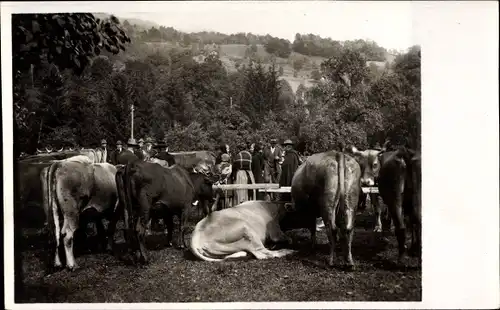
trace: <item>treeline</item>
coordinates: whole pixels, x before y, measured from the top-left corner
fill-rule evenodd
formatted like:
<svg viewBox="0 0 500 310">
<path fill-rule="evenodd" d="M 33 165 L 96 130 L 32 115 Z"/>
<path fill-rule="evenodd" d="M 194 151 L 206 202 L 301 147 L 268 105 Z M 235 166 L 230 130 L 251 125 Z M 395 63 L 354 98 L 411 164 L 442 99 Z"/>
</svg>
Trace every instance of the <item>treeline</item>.
<svg viewBox="0 0 500 310">
<path fill-rule="evenodd" d="M 364 148 L 384 142 L 387 137 L 395 144 L 406 144 L 420 149 L 420 52 L 417 47 L 398 57 L 392 67 L 381 75 L 372 75 L 366 65 L 366 59 L 361 53 L 348 49 L 342 50 L 341 54 L 324 62 L 320 68 L 328 80 L 308 89 L 301 87 L 294 94 L 289 84 L 280 79 L 278 68 L 257 62 L 240 66 L 236 72 L 228 73 L 216 55 L 209 56 L 201 63 L 194 61 L 190 53 L 176 49 L 147 53 L 135 53 L 133 58 L 124 57 L 132 50 L 139 50 L 143 44 L 132 39 L 132 43 L 125 46 L 125 52 L 117 53 L 103 51 L 100 56 L 89 53 L 90 63 L 79 73 L 77 66 L 64 68 L 53 62 L 39 61 L 30 69 L 24 65 L 15 83 L 15 140 L 17 150 L 31 153 L 41 145 L 49 143 L 54 145 L 75 144 L 90 146 L 97 145 L 103 137 L 112 145 L 118 139 L 125 141 L 130 137 L 130 105 L 135 106 L 134 137 L 152 136 L 158 140 L 166 137 L 172 150 L 178 151 L 212 149 L 225 142 L 235 149 L 242 146 L 248 141 L 266 141 L 272 137 L 295 140 L 299 151 L 313 153 L 333 149 L 349 144 Z M 66 37 L 68 44 L 79 44 L 82 36 Z M 27 16 L 25 24 L 33 17 Z M 13 65 L 21 63 L 14 60 Z"/>
<path fill-rule="evenodd" d="M 278 57 L 288 58 L 292 51 L 309 56 L 319 56 L 327 58 L 339 56 L 343 49 L 352 49 L 362 54 L 367 60 L 380 61 L 385 61 L 387 51 L 372 41 L 366 41 L 361 39 L 350 41 L 336 41 L 329 38 L 325 38 L 312 34 L 296 34 L 293 44 L 288 40 L 268 35 L 263 36 L 249 33 L 224 34 L 217 32 L 206 32 L 186 33 L 176 30 L 172 27 L 163 27 L 165 26 L 153 27 L 142 31 L 135 27 L 125 20 L 123 24 L 128 34 L 133 37 L 144 42 L 177 42 L 184 47 L 188 47 L 192 44 L 199 44 L 204 45 L 211 44 L 220 45 L 225 44 L 264 45 L 267 52 Z"/>
</svg>

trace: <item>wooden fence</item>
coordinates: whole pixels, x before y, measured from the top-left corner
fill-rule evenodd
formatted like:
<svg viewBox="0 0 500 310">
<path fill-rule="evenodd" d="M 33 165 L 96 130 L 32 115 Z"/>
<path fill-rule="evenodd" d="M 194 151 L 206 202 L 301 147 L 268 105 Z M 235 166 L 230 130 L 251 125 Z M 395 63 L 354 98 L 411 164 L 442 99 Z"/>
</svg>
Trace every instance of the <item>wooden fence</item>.
<svg viewBox="0 0 500 310">
<path fill-rule="evenodd" d="M 233 184 L 217 185 L 213 185 L 213 189 L 215 190 L 219 189 L 226 192 L 229 191 L 245 189 L 250 190 L 257 190 L 262 193 L 268 194 L 269 193 L 291 193 L 291 187 L 281 187 L 276 183 L 257 183 L 255 184 Z M 363 193 L 368 194 L 366 193 L 378 194 L 378 187 L 362 187 Z M 226 194 L 226 199 L 225 203 L 226 207 L 234 206 L 236 203 L 230 199 L 227 198 Z"/>
</svg>

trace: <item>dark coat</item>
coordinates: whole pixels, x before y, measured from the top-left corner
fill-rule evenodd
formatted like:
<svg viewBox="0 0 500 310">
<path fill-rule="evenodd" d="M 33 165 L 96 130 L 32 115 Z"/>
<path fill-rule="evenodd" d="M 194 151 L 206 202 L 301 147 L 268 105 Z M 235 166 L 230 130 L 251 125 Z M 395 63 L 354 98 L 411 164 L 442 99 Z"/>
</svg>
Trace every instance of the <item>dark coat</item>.
<svg viewBox="0 0 500 310">
<path fill-rule="evenodd" d="M 286 151 L 286 152 L 282 166 L 282 171 L 281 176 L 279 182 L 280 186 L 291 186 L 293 176 L 295 172 L 300 165 L 300 158 L 298 153 L 294 150 L 288 150 L 290 151 Z"/>
<path fill-rule="evenodd" d="M 159 159 L 167 161 L 170 167 L 176 163 L 175 158 L 174 156 L 169 153 L 165 151 L 160 151 L 155 157 Z"/>
<path fill-rule="evenodd" d="M 117 155 L 117 156 L 115 165 L 120 164 L 125 165 L 139 159 L 137 155 L 132 152 L 128 150 L 125 149 Z"/>
<path fill-rule="evenodd" d="M 276 157 L 282 158 L 281 157 L 283 150 L 279 145 L 276 145 L 275 148 L 274 152 L 271 152 L 271 150 L 270 146 L 265 147 L 263 151 L 264 158 L 265 160 L 265 164 L 274 169 L 279 161 L 280 160 L 276 160 Z"/>
<path fill-rule="evenodd" d="M 252 171 L 254 175 L 255 181 L 257 183 L 264 183 L 263 171 L 264 169 L 264 158 L 262 153 L 261 152 L 257 152 L 253 154 L 252 158 L 252 162 L 251 167 L 252 165 Z"/>
</svg>

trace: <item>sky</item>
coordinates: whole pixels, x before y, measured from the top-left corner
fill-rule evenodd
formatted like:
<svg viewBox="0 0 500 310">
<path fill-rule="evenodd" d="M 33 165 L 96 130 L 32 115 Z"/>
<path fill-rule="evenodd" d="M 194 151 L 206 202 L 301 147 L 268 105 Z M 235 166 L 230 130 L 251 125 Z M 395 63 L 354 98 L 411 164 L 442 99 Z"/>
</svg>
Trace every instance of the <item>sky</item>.
<svg viewBox="0 0 500 310">
<path fill-rule="evenodd" d="M 262 2 L 217 2 L 207 1 L 201 2 L 187 1 L 181 2 L 145 3 L 130 10 L 125 6 L 113 11 L 108 12 L 122 18 L 135 18 L 152 21 L 160 25 L 173 27 L 178 30 L 187 32 L 208 31 L 215 31 L 227 34 L 241 32 L 249 32 L 263 35 L 268 34 L 293 41 L 296 33 L 306 34 L 310 33 L 337 40 L 370 39 L 386 49 L 404 50 L 413 45 L 417 44 L 412 25 L 414 14 L 411 2 L 370 2 L 294 1 L 280 2 L 276 1 Z"/>
</svg>

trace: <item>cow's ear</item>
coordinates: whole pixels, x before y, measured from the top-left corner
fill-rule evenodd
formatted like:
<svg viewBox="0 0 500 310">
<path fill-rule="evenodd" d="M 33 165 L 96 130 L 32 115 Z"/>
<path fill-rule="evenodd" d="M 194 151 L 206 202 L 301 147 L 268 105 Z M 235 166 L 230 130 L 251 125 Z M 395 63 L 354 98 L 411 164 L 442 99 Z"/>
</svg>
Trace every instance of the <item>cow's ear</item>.
<svg viewBox="0 0 500 310">
<path fill-rule="evenodd" d="M 349 145 L 346 149 L 348 153 L 349 153 L 353 155 L 359 155 L 362 153 L 353 145 Z"/>
</svg>

